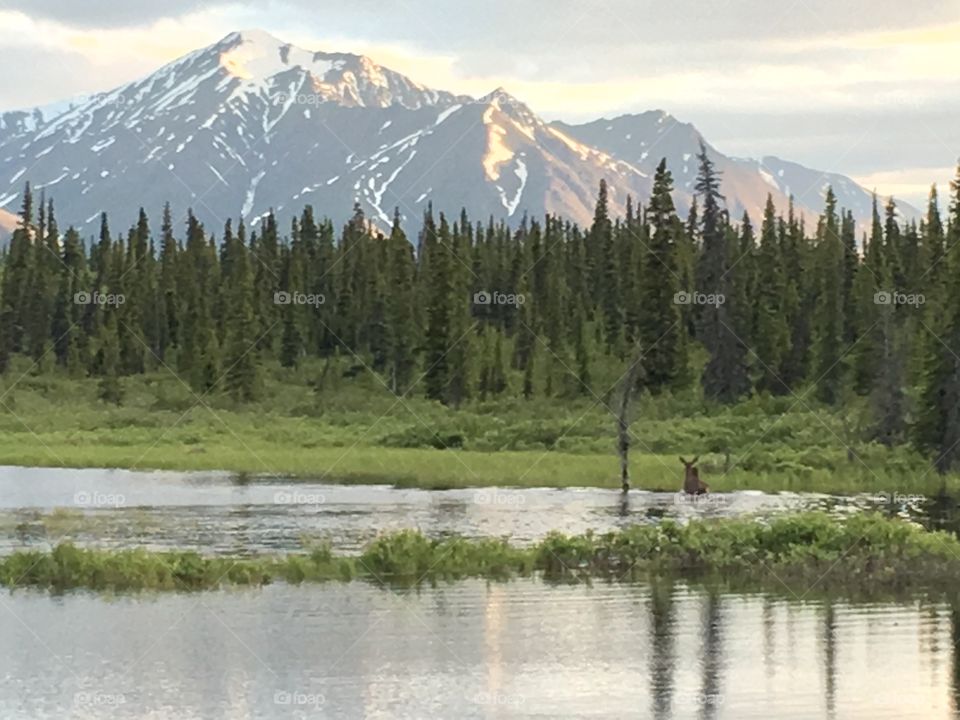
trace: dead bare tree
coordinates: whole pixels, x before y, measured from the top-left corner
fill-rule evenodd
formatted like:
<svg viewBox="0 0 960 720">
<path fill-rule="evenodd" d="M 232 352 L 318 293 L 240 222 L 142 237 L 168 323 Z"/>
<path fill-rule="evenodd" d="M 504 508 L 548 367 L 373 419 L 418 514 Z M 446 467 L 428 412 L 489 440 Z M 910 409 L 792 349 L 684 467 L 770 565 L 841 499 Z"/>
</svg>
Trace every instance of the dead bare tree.
<svg viewBox="0 0 960 720">
<path fill-rule="evenodd" d="M 629 456 L 630 440 L 629 428 L 630 424 L 629 411 L 631 401 L 642 372 L 642 359 L 643 355 L 641 344 L 637 342 L 632 362 L 622 380 L 622 385 L 619 412 L 617 418 L 618 440 L 618 452 L 620 460 L 621 488 L 623 493 L 627 493 L 630 488 Z"/>
</svg>

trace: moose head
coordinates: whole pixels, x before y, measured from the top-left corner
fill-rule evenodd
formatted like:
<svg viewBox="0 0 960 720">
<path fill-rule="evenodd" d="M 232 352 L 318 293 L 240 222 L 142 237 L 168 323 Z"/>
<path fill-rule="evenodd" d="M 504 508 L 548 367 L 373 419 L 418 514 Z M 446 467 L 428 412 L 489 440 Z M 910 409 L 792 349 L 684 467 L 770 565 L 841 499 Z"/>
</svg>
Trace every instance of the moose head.
<svg viewBox="0 0 960 720">
<path fill-rule="evenodd" d="M 706 494 L 709 490 L 707 484 L 700 480 L 698 469 L 696 466 L 700 456 L 695 456 L 690 462 L 681 457 L 679 459 L 684 466 L 684 473 L 683 490 L 686 494 L 693 495 Z"/>
</svg>

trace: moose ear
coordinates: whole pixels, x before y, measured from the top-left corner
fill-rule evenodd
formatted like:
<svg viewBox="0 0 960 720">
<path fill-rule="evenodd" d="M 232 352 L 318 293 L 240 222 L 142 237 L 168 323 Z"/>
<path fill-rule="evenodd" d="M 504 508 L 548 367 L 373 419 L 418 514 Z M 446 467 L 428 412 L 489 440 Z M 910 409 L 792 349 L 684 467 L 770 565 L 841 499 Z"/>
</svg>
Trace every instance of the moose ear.
<svg viewBox="0 0 960 720">
<path fill-rule="evenodd" d="M 691 462 L 690 464 L 693 465 L 697 463 L 699 459 L 699 455 L 697 455 Z"/>
<path fill-rule="evenodd" d="M 689 464 L 687 462 L 682 456 L 678 458 L 682 464 L 687 465 Z"/>
</svg>

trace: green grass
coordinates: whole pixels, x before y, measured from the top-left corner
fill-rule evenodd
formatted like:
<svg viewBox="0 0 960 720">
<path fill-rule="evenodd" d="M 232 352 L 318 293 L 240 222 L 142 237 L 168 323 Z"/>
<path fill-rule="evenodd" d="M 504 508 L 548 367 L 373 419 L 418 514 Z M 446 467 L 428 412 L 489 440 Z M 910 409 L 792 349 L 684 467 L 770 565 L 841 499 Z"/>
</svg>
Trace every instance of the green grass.
<svg viewBox="0 0 960 720">
<path fill-rule="evenodd" d="M 255 475 L 299 477 L 346 483 L 382 483 L 430 488 L 494 485 L 618 487 L 613 417 L 604 405 L 608 398 L 574 397 L 527 401 L 512 398 L 470 403 L 457 411 L 415 396 L 398 401 L 368 372 L 348 379 L 341 376 L 345 366 L 329 373 L 320 392 L 309 384 L 319 373 L 318 365 L 295 371 L 270 368 L 264 401 L 238 406 L 220 392 L 199 399 L 169 371 L 123 380 L 125 396 L 122 408 L 98 402 L 96 379 L 71 380 L 55 373 L 31 374 L 26 366 L 12 369 L 0 382 L 0 463 L 13 465 L 191 470 L 224 470 Z M 862 424 L 856 402 L 841 413 L 815 405 L 809 398 L 754 398 L 732 408 L 710 408 L 693 394 L 639 398 L 634 407 L 632 465 L 634 488 L 675 491 L 681 483 L 678 455 L 700 455 L 702 476 L 717 491 L 741 489 L 812 491 L 839 494 L 869 491 L 926 494 L 960 491 L 960 477 L 938 478 L 921 456 L 904 446 L 892 449 L 864 442 L 850 428 Z"/>
<path fill-rule="evenodd" d="M 638 525 L 616 532 L 570 536 L 553 533 L 531 548 L 516 548 L 504 540 L 429 539 L 410 529 L 383 535 L 367 545 L 359 557 L 338 557 L 325 545 L 303 554 L 250 558 L 205 557 L 195 552 L 150 552 L 140 549 L 112 551 L 60 545 L 51 551 L 21 551 L 0 559 L 0 584 L 10 587 L 34 587 L 60 591 L 77 588 L 107 591 L 210 589 L 225 586 L 256 586 L 282 580 L 289 583 L 361 580 L 406 585 L 476 577 L 498 580 L 534 575 L 553 580 L 574 581 L 596 578 L 621 580 L 679 578 L 704 582 L 722 578 L 727 585 L 768 589 L 801 597 L 813 592 L 855 597 L 903 595 L 914 593 L 951 595 L 960 583 L 960 540 L 948 533 L 927 531 L 904 521 L 866 513 L 840 521 L 819 512 L 782 516 L 765 523 L 750 519 L 699 520 L 682 526 L 669 520 L 657 525 Z"/>
</svg>

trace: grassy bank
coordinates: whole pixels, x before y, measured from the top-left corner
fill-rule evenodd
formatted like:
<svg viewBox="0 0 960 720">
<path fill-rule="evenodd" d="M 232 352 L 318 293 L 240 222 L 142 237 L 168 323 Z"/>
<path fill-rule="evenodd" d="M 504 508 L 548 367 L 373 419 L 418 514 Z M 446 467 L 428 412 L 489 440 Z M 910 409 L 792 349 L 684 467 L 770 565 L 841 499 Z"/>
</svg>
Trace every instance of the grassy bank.
<svg viewBox="0 0 960 720">
<path fill-rule="evenodd" d="M 473 577 L 501 580 L 536 574 L 557 580 L 663 578 L 712 579 L 801 596 L 812 590 L 848 596 L 899 595 L 917 592 L 941 594 L 955 592 L 960 582 L 960 542 L 952 534 L 926 531 L 909 523 L 872 514 L 857 515 L 841 522 L 820 513 L 805 513 L 773 519 L 768 525 L 747 518 L 637 526 L 601 535 L 566 536 L 553 533 L 531 548 L 517 548 L 502 540 L 429 539 L 412 530 L 387 534 L 371 542 L 359 557 L 336 556 L 325 546 L 306 553 L 279 557 L 241 558 L 205 557 L 193 552 L 104 551 L 63 544 L 51 551 L 17 552 L 0 560 L 0 584 L 10 587 L 34 587 L 61 590 L 85 588 L 101 591 L 161 590 L 197 590 L 228 586 L 261 585 L 276 581 L 293 583 L 359 579 L 408 585 Z"/>
<path fill-rule="evenodd" d="M 121 408 L 98 402 L 96 379 L 73 380 L 53 374 L 7 373 L 0 386 L 0 464 L 78 467 L 115 467 L 139 469 L 224 470 L 257 475 L 321 478 L 331 482 L 373 482 L 432 488 L 490 485 L 618 487 L 613 435 L 615 420 L 604 404 L 608 398 L 581 397 L 473 402 L 456 410 L 416 397 L 398 400 L 371 376 L 343 378 L 333 370 L 320 385 L 313 381 L 317 367 L 288 372 L 277 367 L 269 377 L 264 401 L 238 406 L 219 393 L 198 398 L 169 372 L 124 379 L 125 399 Z M 709 408 L 694 395 L 639 398 L 634 408 L 632 470 L 636 488 L 676 491 L 682 478 L 677 455 L 700 455 L 704 478 L 716 490 L 742 489 L 813 491 L 839 494 L 869 491 L 933 494 L 944 488 L 925 460 L 906 447 L 889 448 L 859 440 L 860 409 L 853 405 L 841 411 L 818 407 L 808 398 L 754 398 L 732 408 Z M 946 490 L 960 493 L 960 476 L 947 478 Z"/>
</svg>

